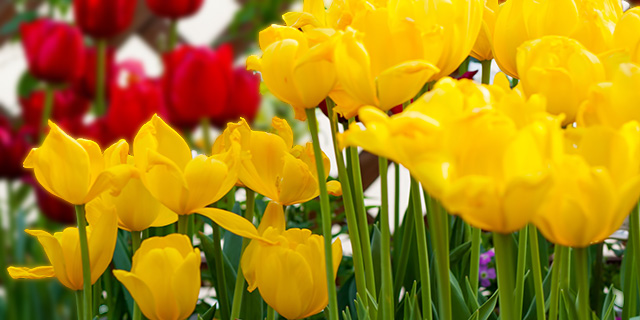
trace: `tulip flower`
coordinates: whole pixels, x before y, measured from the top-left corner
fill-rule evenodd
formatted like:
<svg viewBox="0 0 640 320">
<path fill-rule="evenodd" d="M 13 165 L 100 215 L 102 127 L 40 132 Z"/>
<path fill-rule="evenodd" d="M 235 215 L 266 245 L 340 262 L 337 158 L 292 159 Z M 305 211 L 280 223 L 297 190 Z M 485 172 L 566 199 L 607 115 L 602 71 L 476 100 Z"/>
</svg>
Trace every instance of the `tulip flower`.
<svg viewBox="0 0 640 320">
<path fill-rule="evenodd" d="M 146 3 L 150 10 L 157 15 L 168 18 L 174 20 L 190 16 L 197 12 L 203 4 L 204 0 L 175 0 L 171 1 L 159 0 L 146 0 Z"/>
<path fill-rule="evenodd" d="M 233 70 L 233 78 L 226 107 L 223 110 L 220 116 L 210 119 L 213 123 L 219 127 L 224 128 L 228 122 L 238 121 L 242 118 L 246 119 L 249 123 L 252 123 L 259 110 L 261 98 L 259 90 L 261 80 L 259 76 L 248 71 L 244 68 L 237 68 Z"/>
<path fill-rule="evenodd" d="M 626 11 L 615 27 L 614 35 L 614 48 L 621 48 L 631 55 L 633 61 L 640 64 L 640 51 L 638 46 L 640 45 L 640 7 L 635 7 Z"/>
<path fill-rule="evenodd" d="M 545 36 L 545 37 L 524 43 L 518 50 L 518 56 L 517 65 L 523 89 L 526 95 L 539 94 L 545 97 L 547 101 L 547 111 L 553 114 L 565 114 L 564 124 L 574 122 L 578 109 L 587 97 L 588 92 L 593 85 L 605 79 L 605 70 L 598 57 L 587 50 L 577 41 L 566 37 L 556 36 Z"/>
<path fill-rule="evenodd" d="M 152 320 L 178 320 L 187 319 L 193 312 L 197 303 L 200 286 L 200 270 L 201 258 L 199 249 L 193 248 L 188 237 L 180 234 L 172 234 L 164 237 L 154 237 L 144 240 L 133 256 L 132 267 L 131 271 L 119 270 L 113 270 L 114 276 L 127 288 L 145 316 Z"/>
<path fill-rule="evenodd" d="M 58 232 L 52 235 L 44 231 L 34 230 L 25 230 L 28 234 L 35 236 L 43 247 L 52 266 L 46 266 L 33 268 L 13 267 L 8 268 L 10 276 L 15 279 L 38 279 L 55 277 L 66 287 L 72 290 L 83 290 L 83 282 L 82 263 L 80 251 L 79 233 L 77 228 L 67 228 L 62 232 Z M 91 284 L 95 283 L 110 264 L 115 248 L 117 236 L 117 221 L 114 212 L 104 211 L 99 216 L 95 223 L 87 227 L 88 244 L 90 256 Z"/>
<path fill-rule="evenodd" d="M 472 56 L 480 61 L 493 60 L 493 54 L 492 50 L 493 44 L 493 34 L 495 29 L 495 25 L 499 8 L 498 0 L 485 0 L 482 26 L 474 47 L 472 48 L 471 55 Z"/>
<path fill-rule="evenodd" d="M 335 49 L 334 58 L 339 84 L 338 89 L 345 92 L 346 96 L 335 91 L 331 95 L 336 103 L 335 110 L 348 119 L 356 115 L 359 108 L 366 105 L 371 105 L 386 111 L 398 105 L 411 100 L 422 88 L 439 70 L 428 61 L 424 59 L 425 49 L 421 44 L 421 32 L 414 23 L 407 21 L 403 23 L 392 21 L 386 9 L 378 9 L 368 11 L 356 17 L 352 24 L 353 29 L 349 28 L 338 41 Z"/>
<path fill-rule="evenodd" d="M 88 99 L 94 99 L 97 91 L 96 88 L 98 55 L 95 47 L 86 47 L 84 53 L 84 59 L 85 63 L 81 77 L 76 80 L 73 84 L 73 90 Z M 115 62 L 115 50 L 112 46 L 106 49 L 105 66 L 105 84 L 111 84 L 115 82 L 117 70 Z M 107 85 L 106 88 L 108 93 L 111 86 Z"/>
<path fill-rule="evenodd" d="M 182 46 L 164 55 L 165 73 L 163 77 L 164 92 L 166 97 L 168 121 L 174 125 L 185 127 L 190 127 L 196 125 L 204 118 L 217 118 L 223 114 L 228 100 L 229 85 L 232 81 L 232 71 L 233 53 L 230 46 L 226 45 L 215 50 L 205 47 Z"/>
<path fill-rule="evenodd" d="M 343 0 L 338 0 L 332 1 L 330 6 L 326 11 L 324 5 L 324 1 L 320 0 L 303 0 L 303 12 L 289 12 L 283 15 L 283 19 L 288 26 L 296 28 L 300 28 L 305 31 L 317 28 L 327 28 L 344 31 L 352 22 L 355 16 L 359 13 L 372 8 L 386 7 L 386 0 L 361 1 Z"/>
<path fill-rule="evenodd" d="M 261 73 L 264 83 L 272 94 L 294 108 L 296 119 L 302 120 L 306 119 L 305 109 L 314 108 L 325 99 L 333 88 L 336 80 L 336 72 L 331 59 L 331 52 L 332 41 L 328 40 L 315 44 L 307 38 L 308 37 L 296 28 L 273 25 L 260 32 L 259 38 L 260 46 L 263 52 L 262 59 L 251 55 L 247 60 L 247 69 L 257 71 Z"/>
<path fill-rule="evenodd" d="M 0 154 L 2 155 L 0 158 L 0 178 L 15 179 L 25 176 L 26 172 L 22 167 L 22 161 L 29 151 L 30 147 L 25 130 L 18 130 L 14 129 L 9 121 L 3 117 L 0 116 Z"/>
<path fill-rule="evenodd" d="M 35 177 L 42 187 L 54 195 L 72 204 L 77 205 L 85 204 L 104 192 L 110 190 L 116 193 L 126 184 L 131 174 L 131 168 L 124 162 L 113 167 L 105 168 L 104 156 L 98 145 L 93 141 L 82 139 L 75 140 L 68 135 L 52 122 L 49 122 L 50 130 L 41 147 L 32 149 L 24 161 L 24 167 L 28 169 L 34 169 Z"/>
<path fill-rule="evenodd" d="M 619 228 L 640 197 L 640 176 L 638 167 L 640 151 L 640 125 L 634 121 L 624 125 L 618 130 L 602 126 L 594 126 L 586 128 L 568 128 L 565 134 L 565 154 L 556 161 L 553 168 L 554 182 L 538 211 L 533 222 L 549 241 L 561 245 L 582 248 L 604 240 Z"/>
<path fill-rule="evenodd" d="M 236 141 L 227 151 L 209 157 L 202 155 L 193 158 L 189 147 L 179 134 L 158 117 L 154 115 L 152 119 L 143 126 L 136 136 L 133 145 L 135 164 L 142 172 L 142 181 L 152 195 L 168 208 L 178 215 L 188 215 L 217 201 L 229 192 L 238 179 L 239 160 L 238 158 L 239 146 Z"/>
<path fill-rule="evenodd" d="M 82 36 L 78 29 L 67 24 L 47 19 L 39 19 L 34 21 L 21 24 L 20 31 L 24 50 L 26 54 L 30 72 L 36 77 L 42 80 L 54 83 L 67 83 L 79 78 L 84 67 L 84 48 Z"/>
<path fill-rule="evenodd" d="M 214 153 L 221 153 L 233 146 L 230 142 L 232 135 L 239 135 L 242 152 L 241 164 L 238 176 L 242 184 L 280 204 L 287 205 L 306 202 L 318 196 L 319 192 L 318 180 L 313 149 L 310 143 L 303 147 L 299 145 L 293 146 L 293 134 L 291 128 L 285 120 L 274 117 L 272 123 L 275 133 L 270 133 L 259 131 L 252 131 L 244 119 L 237 123 L 231 124 L 216 141 L 213 148 Z M 339 181 L 329 181 L 327 185 L 329 192 L 335 195 L 342 193 Z M 328 177 L 330 165 L 328 157 L 323 154 L 325 173 L 324 181 Z"/>
<path fill-rule="evenodd" d="M 131 25 L 137 2 L 129 0 L 73 0 L 74 18 L 83 32 L 97 39 L 104 39 L 113 37 L 121 33 Z"/>
<path fill-rule="evenodd" d="M 90 105 L 90 101 L 76 93 L 73 89 L 65 89 L 54 92 L 52 111 L 50 119 L 56 123 L 65 130 L 72 134 L 77 135 L 83 134 L 85 127 L 83 123 L 84 117 L 89 109 Z M 43 91 L 34 91 L 28 96 L 19 98 L 22 113 L 22 117 L 24 121 L 24 126 L 29 128 L 35 134 L 37 134 L 41 125 L 42 115 L 45 106 L 45 97 L 46 93 Z M 34 136 L 34 141 L 38 139 Z"/>
</svg>

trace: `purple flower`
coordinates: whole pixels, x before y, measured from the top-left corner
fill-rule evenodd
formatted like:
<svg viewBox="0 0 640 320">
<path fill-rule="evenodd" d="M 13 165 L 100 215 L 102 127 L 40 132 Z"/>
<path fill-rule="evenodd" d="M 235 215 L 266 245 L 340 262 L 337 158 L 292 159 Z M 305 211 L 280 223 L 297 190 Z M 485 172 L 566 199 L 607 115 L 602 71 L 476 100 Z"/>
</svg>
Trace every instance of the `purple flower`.
<svg viewBox="0 0 640 320">
<path fill-rule="evenodd" d="M 491 261 L 495 255 L 494 250 L 495 249 L 490 249 L 490 250 L 484 253 L 480 254 L 479 263 L 482 266 L 487 266 Z"/>
<path fill-rule="evenodd" d="M 491 284 L 491 280 L 496 278 L 496 272 L 495 268 L 489 268 L 485 265 L 481 265 L 479 269 L 479 274 L 480 284 L 481 286 L 486 288 L 490 286 Z"/>
</svg>

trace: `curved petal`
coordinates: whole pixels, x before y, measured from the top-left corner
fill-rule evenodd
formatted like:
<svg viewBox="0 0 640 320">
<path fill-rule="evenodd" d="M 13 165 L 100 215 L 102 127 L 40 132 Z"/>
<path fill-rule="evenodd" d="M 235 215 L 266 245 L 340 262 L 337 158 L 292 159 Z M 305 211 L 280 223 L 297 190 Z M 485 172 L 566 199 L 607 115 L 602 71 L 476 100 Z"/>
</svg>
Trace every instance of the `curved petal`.
<svg viewBox="0 0 640 320">
<path fill-rule="evenodd" d="M 381 110 L 388 110 L 396 106 L 409 101 L 416 96 L 422 88 L 439 70 L 439 69 L 426 61 L 418 60 L 405 62 L 385 70 L 378 76 L 376 81 Z"/>
<path fill-rule="evenodd" d="M 338 42 L 335 49 L 335 55 L 334 60 L 338 81 L 344 90 L 356 101 L 362 105 L 367 105 L 378 106 L 379 102 L 376 93 L 376 89 L 373 76 L 371 72 L 371 67 L 369 55 L 363 45 L 356 38 L 355 30 L 345 34 Z M 335 110 L 342 113 L 342 109 Z"/>
<path fill-rule="evenodd" d="M 227 190 L 222 190 L 223 184 L 229 175 L 228 168 L 226 164 L 211 157 L 207 158 L 206 156 L 200 155 L 192 160 L 185 169 L 184 177 L 187 184 L 188 194 L 188 199 L 183 210 L 186 213 L 191 213 L 195 210 L 205 207 L 217 201 L 232 188 L 237 178 L 233 179 Z"/>
<path fill-rule="evenodd" d="M 143 314 L 150 319 L 160 319 L 156 313 L 156 302 L 153 294 L 149 287 L 135 274 L 122 270 L 114 270 L 113 273 L 116 278 L 125 286 L 133 298 L 139 306 Z"/>
<path fill-rule="evenodd" d="M 282 205 L 273 201 L 270 201 L 267 206 L 265 210 L 261 221 L 259 226 L 257 230 L 258 234 L 263 235 L 267 228 L 271 227 L 281 232 L 284 232 L 286 228 L 286 223 L 283 209 Z"/>
<path fill-rule="evenodd" d="M 112 210 L 104 211 L 98 221 L 94 224 L 89 226 L 90 232 L 88 235 L 88 242 L 91 270 L 91 280 L 93 285 L 104 272 L 111 262 L 115 248 L 117 237 L 117 217 L 114 208 L 110 209 Z"/>
<path fill-rule="evenodd" d="M 261 236 L 258 231 L 252 223 L 246 219 L 234 213 L 224 210 L 213 208 L 203 208 L 196 211 L 198 213 L 212 220 L 223 228 L 237 235 L 251 239 L 258 239 L 267 243 L 272 244 L 274 242 Z"/>
<path fill-rule="evenodd" d="M 84 203 L 87 203 L 104 192 L 109 190 L 112 194 L 117 195 L 124 188 L 131 178 L 133 176 L 138 175 L 134 167 L 127 164 L 121 164 L 106 169 L 100 173 L 84 199 Z"/>
<path fill-rule="evenodd" d="M 16 279 L 43 279 L 48 278 L 55 277 L 55 272 L 53 266 L 44 266 L 40 267 L 31 268 L 21 267 L 20 268 L 14 267 L 9 267 L 7 270 L 11 278 Z"/>
<path fill-rule="evenodd" d="M 200 289 L 200 270 L 201 258 L 199 249 L 195 249 L 195 251 L 190 253 L 174 273 L 173 282 L 173 289 L 180 312 L 179 319 L 186 319 L 192 314 L 196 306 Z"/>
<path fill-rule="evenodd" d="M 186 214 L 185 207 L 188 194 L 187 183 L 182 171 L 176 166 L 174 162 L 153 150 L 149 150 L 149 157 L 148 168 L 141 170 L 146 171 L 142 176 L 144 184 L 149 192 L 165 206 L 177 214 Z"/>
<path fill-rule="evenodd" d="M 134 140 L 133 146 L 134 154 L 136 162 L 136 166 L 145 171 L 149 162 L 147 150 L 153 150 L 174 162 L 177 168 L 183 171 L 187 164 L 192 158 L 191 151 L 188 145 L 180 135 L 172 128 L 168 125 L 155 114 L 151 120 L 141 127 Z"/>
<path fill-rule="evenodd" d="M 36 230 L 25 230 L 26 233 L 37 237 L 38 240 L 43 247 L 51 264 L 54 269 L 55 275 L 63 285 L 72 290 L 82 290 L 81 284 L 79 287 L 72 285 L 67 275 L 67 261 L 66 261 L 59 241 L 53 236 L 47 232 Z"/>
</svg>

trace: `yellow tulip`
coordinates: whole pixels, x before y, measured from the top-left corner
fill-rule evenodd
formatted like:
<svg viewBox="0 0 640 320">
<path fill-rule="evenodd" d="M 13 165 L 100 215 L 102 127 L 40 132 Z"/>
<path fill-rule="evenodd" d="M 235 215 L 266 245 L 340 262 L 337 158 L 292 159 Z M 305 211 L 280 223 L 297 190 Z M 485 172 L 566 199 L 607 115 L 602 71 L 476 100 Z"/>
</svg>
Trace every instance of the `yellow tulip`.
<svg viewBox="0 0 640 320">
<path fill-rule="evenodd" d="M 559 36 L 545 36 L 545 37 L 524 43 L 518 50 L 517 66 L 524 92 L 528 95 L 539 94 L 547 99 L 547 111 L 554 115 L 562 114 L 566 116 L 563 124 L 574 123 L 579 106 L 586 100 L 589 91 L 592 86 L 605 79 L 605 72 L 604 67 L 598 58 L 586 49 L 577 41 L 570 38 Z"/>
<path fill-rule="evenodd" d="M 50 130 L 41 147 L 32 149 L 24 161 L 24 168 L 34 169 L 36 179 L 48 192 L 72 204 L 77 205 L 85 204 L 104 192 L 110 190 L 116 193 L 126 184 L 131 175 L 131 166 L 126 165 L 126 161 L 105 169 L 104 155 L 99 146 L 93 141 L 82 139 L 73 139 L 52 122 L 49 122 Z"/>
<path fill-rule="evenodd" d="M 623 49 L 630 54 L 634 62 L 640 63 L 640 7 L 634 7 L 625 12 L 615 28 L 614 35 L 614 47 Z"/>
<path fill-rule="evenodd" d="M 117 196 L 105 193 L 88 203 L 86 207 L 91 207 L 95 206 L 97 210 L 88 210 L 87 215 L 87 219 L 90 223 L 96 218 L 95 214 L 106 208 L 114 207 L 118 218 L 118 224 L 120 228 L 129 231 L 142 231 L 150 227 L 158 227 L 165 226 L 177 220 L 177 215 L 163 205 L 155 198 L 151 194 L 144 185 L 141 179 L 142 172 L 135 167 L 130 181 L 125 185 Z M 123 139 L 113 146 L 105 151 L 106 166 L 108 167 L 125 159 L 128 164 L 133 165 L 134 163 L 133 157 L 129 155 L 129 145 Z"/>
<path fill-rule="evenodd" d="M 566 154 L 554 163 L 554 183 L 544 200 L 534 220 L 535 224 L 547 239 L 557 244 L 574 247 L 586 247 L 593 243 L 601 242 L 617 230 L 637 202 L 640 195 L 640 177 L 638 164 L 640 160 L 640 127 L 637 122 L 629 122 L 617 130 L 602 126 L 575 129 L 569 128 L 566 133 Z"/>
<path fill-rule="evenodd" d="M 619 65 L 610 82 L 603 82 L 593 87 L 586 102 L 582 107 L 578 117 L 578 123 L 582 125 L 592 126 L 593 125 L 604 125 L 612 127 L 616 129 L 630 121 L 640 121 L 640 109 L 637 107 L 640 100 L 640 93 L 637 89 L 640 84 L 640 66 L 630 63 L 624 63 Z"/>
<path fill-rule="evenodd" d="M 144 240 L 133 256 L 132 267 L 131 271 L 119 270 L 114 270 L 112 274 L 127 288 L 145 316 L 153 320 L 179 320 L 188 318 L 193 312 L 197 303 L 200 286 L 200 271 L 201 257 L 199 249 L 193 248 L 187 235 L 173 234 L 163 237 L 154 237 Z"/>
<path fill-rule="evenodd" d="M 258 240 L 252 241 L 246 249 L 241 261 L 242 269 L 248 284 L 248 290 L 251 292 L 257 288 L 266 303 L 287 319 L 300 319 L 309 317 L 322 311 L 328 303 L 327 283 L 325 269 L 323 236 L 313 234 L 307 229 L 285 229 L 284 213 L 281 205 L 271 202 L 265 211 L 264 217 L 259 227 L 258 231 L 264 238 L 272 240 L 275 244 L 271 244 Z M 332 245 L 333 259 L 333 274 L 335 279 L 342 256 L 341 240 L 337 238 Z"/>
<path fill-rule="evenodd" d="M 62 232 L 58 232 L 52 235 L 44 231 L 34 230 L 25 230 L 28 234 L 35 236 L 43 247 L 52 266 L 37 267 L 32 269 L 11 267 L 7 269 L 12 278 L 41 279 L 55 276 L 63 285 L 72 290 L 83 290 L 82 261 L 80 251 L 79 233 L 77 228 L 67 228 Z M 117 237 L 117 220 L 114 212 L 106 210 L 95 213 L 91 212 L 96 218 L 95 223 L 91 223 L 87 228 L 88 245 L 90 258 L 91 284 L 95 283 L 100 277 L 109 265 L 113 256 Z M 88 212 L 95 208 L 87 207 Z"/>
<path fill-rule="evenodd" d="M 260 32 L 259 37 L 260 46 L 263 52 L 262 59 L 251 55 L 247 60 L 247 69 L 257 71 L 261 73 L 264 83 L 270 91 L 279 99 L 291 105 L 294 109 L 297 119 L 306 120 L 305 108 L 314 108 L 325 99 L 334 86 L 336 81 L 335 69 L 331 60 L 333 41 L 328 40 L 315 44 L 310 42 L 306 35 L 296 28 L 273 25 Z"/>
<path fill-rule="evenodd" d="M 334 54 L 334 61 L 337 71 L 339 86 L 331 95 L 336 104 L 335 111 L 348 118 L 355 116 L 359 108 L 366 105 L 375 106 L 385 111 L 412 99 L 439 70 L 428 61 L 424 59 L 425 51 L 421 41 L 421 32 L 414 23 L 408 20 L 394 21 L 386 8 L 366 10 L 355 17 L 350 27 L 342 34 L 337 42 Z"/>
<path fill-rule="evenodd" d="M 498 0 L 485 0 L 483 18 L 482 26 L 477 39 L 471 52 L 471 56 L 472 56 L 480 61 L 485 61 L 494 59 L 492 50 L 493 44 L 493 35 L 499 7 Z"/>
<path fill-rule="evenodd" d="M 299 145 L 293 146 L 293 134 L 291 128 L 285 120 L 274 117 L 271 122 L 275 133 L 252 131 L 244 119 L 236 123 L 230 123 L 228 127 L 214 144 L 214 153 L 223 152 L 229 145 L 230 137 L 236 135 L 240 142 L 243 155 L 238 176 L 243 185 L 283 205 L 289 205 L 309 201 L 319 195 L 318 179 L 312 145 L 308 143 L 305 147 Z M 328 181 L 327 186 L 329 192 L 335 195 L 341 194 L 341 187 L 339 181 Z M 330 165 L 328 157 L 323 153 L 325 172 L 324 181 L 328 177 Z"/>
<path fill-rule="evenodd" d="M 172 211 L 179 215 L 188 215 L 217 201 L 229 192 L 237 180 L 239 165 L 239 144 L 235 143 L 225 152 L 209 157 L 202 155 L 192 158 L 191 150 L 179 134 L 158 117 L 154 116 L 149 122 L 142 126 L 135 138 L 133 147 L 135 164 L 142 172 L 142 181 L 149 192 L 165 206 Z"/>
</svg>

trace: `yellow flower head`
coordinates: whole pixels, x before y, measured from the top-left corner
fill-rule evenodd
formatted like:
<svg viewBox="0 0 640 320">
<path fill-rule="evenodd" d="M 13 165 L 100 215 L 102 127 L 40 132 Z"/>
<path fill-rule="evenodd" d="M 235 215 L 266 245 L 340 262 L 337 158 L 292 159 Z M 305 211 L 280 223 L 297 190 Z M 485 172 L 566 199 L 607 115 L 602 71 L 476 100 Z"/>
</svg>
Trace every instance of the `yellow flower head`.
<svg viewBox="0 0 640 320">
<path fill-rule="evenodd" d="M 25 230 L 29 234 L 35 236 L 43 247 L 52 266 L 37 267 L 32 269 L 12 267 L 8 268 L 10 276 L 15 279 L 23 278 L 30 279 L 37 279 L 55 277 L 66 287 L 72 290 L 83 290 L 82 261 L 80 251 L 79 233 L 77 228 L 67 228 L 62 232 L 58 232 L 52 235 L 44 231 L 34 230 Z M 95 222 L 90 224 L 87 228 L 88 245 L 90 258 L 91 284 L 95 283 L 100 277 L 109 265 L 113 256 L 117 237 L 117 220 L 114 211 L 105 211 L 101 212 L 88 212 L 96 217 Z M 94 210 L 89 207 L 89 211 Z"/>
<path fill-rule="evenodd" d="M 271 244 L 258 240 L 253 240 L 246 249 L 241 261 L 242 269 L 248 284 L 248 291 L 258 289 L 265 302 L 276 310 L 279 314 L 288 319 L 302 319 L 321 312 L 328 305 L 327 283 L 325 269 L 323 237 L 319 235 L 313 235 L 309 229 L 285 229 L 284 213 L 281 205 L 271 202 L 266 210 L 258 231 L 263 237 L 272 240 L 275 244 Z M 335 279 L 342 256 L 342 248 L 340 239 L 336 239 L 332 245 L 333 261 L 333 274 Z"/>
<path fill-rule="evenodd" d="M 36 179 L 48 192 L 72 204 L 77 205 L 85 204 L 104 192 L 110 190 L 116 194 L 128 181 L 132 173 L 132 168 L 124 162 L 106 168 L 103 154 L 99 146 L 93 141 L 82 139 L 73 139 L 52 122 L 49 122 L 50 130 L 41 147 L 32 149 L 24 161 L 24 168 L 34 169 Z"/>
<path fill-rule="evenodd" d="M 499 7 L 498 0 L 485 0 L 482 25 L 480 32 L 471 52 L 471 56 L 472 56 L 480 61 L 485 61 L 494 59 L 492 50 L 493 44 L 493 35 Z"/>
<path fill-rule="evenodd" d="M 222 152 L 229 147 L 229 140 L 236 135 L 241 144 L 242 154 L 241 164 L 238 176 L 243 185 L 283 205 L 289 205 L 309 201 L 319 195 L 318 179 L 312 145 L 310 143 L 305 146 L 293 145 L 293 134 L 291 128 L 285 120 L 274 117 L 271 122 L 275 133 L 252 131 L 244 119 L 237 123 L 230 123 L 228 127 L 214 144 L 214 152 Z M 341 194 L 341 188 L 339 182 L 331 181 L 326 184 L 332 194 Z M 328 177 L 330 165 L 328 157 L 323 152 L 323 163 L 326 175 L 323 181 Z"/>
<path fill-rule="evenodd" d="M 135 165 L 142 171 L 142 180 L 148 191 L 165 206 L 177 214 L 182 215 L 190 214 L 215 202 L 224 196 L 234 185 L 238 178 L 239 160 L 239 144 L 234 142 L 226 152 L 209 156 L 199 155 L 193 158 L 190 148 L 180 135 L 156 115 L 149 122 L 142 126 L 135 138 L 133 147 Z"/>
<path fill-rule="evenodd" d="M 112 271 L 116 278 L 127 288 L 145 316 L 153 320 L 178 320 L 188 318 L 193 312 L 197 303 L 200 286 L 200 270 L 201 258 L 199 249 L 193 248 L 187 235 L 172 234 L 164 237 L 154 237 L 144 240 L 134 255 L 131 271 L 117 270 Z"/>
<path fill-rule="evenodd" d="M 637 122 L 629 122 L 618 130 L 602 126 L 596 126 L 585 128 L 568 128 L 565 134 L 565 154 L 555 160 L 553 170 L 554 182 L 534 219 L 535 224 L 547 239 L 557 244 L 574 247 L 586 247 L 593 243 L 601 242 L 618 229 L 635 204 L 640 196 L 640 179 L 638 162 L 640 164 L 640 127 Z"/>
<path fill-rule="evenodd" d="M 524 92 L 528 95 L 539 94 L 547 99 L 547 111 L 552 114 L 565 114 L 565 124 L 574 122 L 580 105 L 586 100 L 589 91 L 592 86 L 605 79 L 605 69 L 598 57 L 587 50 L 577 41 L 570 38 L 559 36 L 547 36 L 527 42 L 518 48 L 517 66 Z"/>
<path fill-rule="evenodd" d="M 635 7 L 626 11 L 615 27 L 614 36 L 614 47 L 618 49 L 622 49 L 630 55 L 633 62 L 640 63 L 640 7 Z"/>
</svg>

